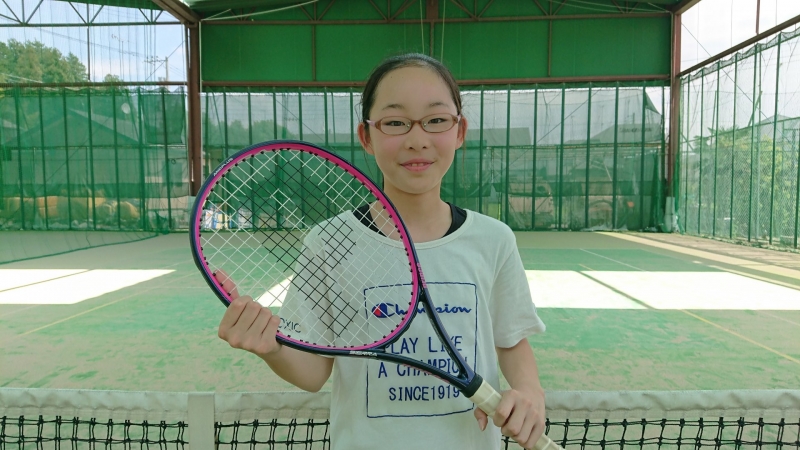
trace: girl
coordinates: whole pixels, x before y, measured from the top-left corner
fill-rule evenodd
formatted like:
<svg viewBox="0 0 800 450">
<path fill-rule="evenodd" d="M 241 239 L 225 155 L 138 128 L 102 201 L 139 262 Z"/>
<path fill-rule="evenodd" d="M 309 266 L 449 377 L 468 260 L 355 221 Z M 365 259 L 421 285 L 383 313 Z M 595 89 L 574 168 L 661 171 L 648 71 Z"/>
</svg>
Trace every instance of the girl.
<svg viewBox="0 0 800 450">
<path fill-rule="evenodd" d="M 362 95 L 362 122 L 358 127 L 359 141 L 367 153 L 373 156 L 384 177 L 384 191 L 398 209 L 414 241 L 433 300 L 445 309 L 440 317 L 460 352 L 483 378 L 499 389 L 498 363 L 511 388 L 503 393 L 494 418 L 490 418 L 447 384 L 413 369 L 366 359 L 331 358 L 298 351 L 277 343 L 275 336 L 281 320 L 247 296 L 238 297 L 233 283 L 222 271 L 216 276 L 235 297 L 219 325 L 219 336 L 231 345 L 257 354 L 281 377 L 304 390 L 317 392 L 332 374 L 331 437 L 332 449 L 389 448 L 429 448 L 494 449 L 500 447 L 500 431 L 530 449 L 544 431 L 544 392 L 540 385 L 534 355 L 526 338 L 545 329 L 535 310 L 513 233 L 504 223 L 442 201 L 440 194 L 442 180 L 465 139 L 468 123 L 462 115 L 461 95 L 452 74 L 441 62 L 422 54 L 408 54 L 387 59 L 372 72 Z M 394 351 L 427 361 L 447 363 L 426 321 L 414 321 Z M 360 232 L 385 234 L 376 223 L 379 212 L 367 205 L 354 211 L 351 219 Z"/>
</svg>

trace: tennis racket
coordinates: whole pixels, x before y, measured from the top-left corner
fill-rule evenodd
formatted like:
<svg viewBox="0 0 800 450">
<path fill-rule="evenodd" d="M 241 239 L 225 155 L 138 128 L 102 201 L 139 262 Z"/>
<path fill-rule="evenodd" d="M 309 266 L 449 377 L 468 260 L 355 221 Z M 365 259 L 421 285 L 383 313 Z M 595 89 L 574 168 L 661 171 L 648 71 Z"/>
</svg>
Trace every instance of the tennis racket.
<svg viewBox="0 0 800 450">
<path fill-rule="evenodd" d="M 402 220 L 389 199 L 368 176 L 336 154 L 305 142 L 293 141 L 271 141 L 250 147 L 225 160 L 208 178 L 196 198 L 191 219 L 191 247 L 196 264 L 208 284 L 224 305 L 229 305 L 232 299 L 213 274 L 221 268 L 236 282 L 239 292 L 249 292 L 260 304 L 271 308 L 282 317 L 276 340 L 284 345 L 315 354 L 369 358 L 410 366 L 435 376 L 456 388 L 491 417 L 501 399 L 500 394 L 469 366 L 455 347 L 434 308 L 412 240 Z M 409 327 L 418 314 L 424 314 L 454 364 L 445 369 L 387 350 Z M 368 208 L 372 227 L 382 234 L 366 230 L 352 212 Z M 541 450 L 560 448 L 544 434 L 535 447 Z M 372 289 L 388 286 L 393 289 Z"/>
</svg>

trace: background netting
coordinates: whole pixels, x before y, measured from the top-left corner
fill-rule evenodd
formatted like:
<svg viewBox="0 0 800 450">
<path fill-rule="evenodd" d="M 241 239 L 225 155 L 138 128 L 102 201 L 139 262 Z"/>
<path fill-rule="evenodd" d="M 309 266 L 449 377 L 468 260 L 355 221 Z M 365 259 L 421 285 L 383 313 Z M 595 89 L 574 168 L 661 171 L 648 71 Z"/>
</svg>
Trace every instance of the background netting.
<svg viewBox="0 0 800 450">
<path fill-rule="evenodd" d="M 0 114 L 4 118 L 0 133 L 0 173 L 0 231 L 61 231 L 56 234 L 28 233 L 0 234 L 0 240 L 10 245 L 0 262 L 29 258 L 99 245 L 142 239 L 160 232 L 187 227 L 189 198 L 184 95 L 183 90 L 108 87 L 104 88 L 19 88 L 6 91 L 0 98 Z M 43 242 L 38 247 L 30 242 Z"/>
<path fill-rule="evenodd" d="M 744 52 L 682 78 L 679 170 L 676 187 L 676 201 L 681 231 L 689 234 L 715 237 L 797 248 L 800 223 L 798 219 L 800 178 L 800 107 L 796 100 L 798 92 L 797 78 L 800 73 L 800 56 L 796 51 L 800 38 L 800 30 L 776 35 Z"/>
<path fill-rule="evenodd" d="M 541 86 L 463 90 L 464 115 L 470 125 L 463 151 L 459 152 L 443 183 L 442 196 L 446 200 L 504 221 L 516 230 L 654 229 L 661 223 L 663 207 L 664 95 L 664 87 L 636 83 L 624 85 Z M 320 145 L 351 161 L 380 184 L 380 174 L 372 159 L 360 147 L 356 132 L 361 116 L 358 91 L 302 90 L 282 91 L 254 88 L 236 92 L 224 89 L 206 93 L 204 99 L 204 173 L 208 174 L 223 160 L 251 143 L 274 139 L 299 139 Z"/>
<path fill-rule="evenodd" d="M 193 450 L 246 448 L 329 449 L 329 393 L 274 392 L 268 393 L 188 393 L 89 391 L 2 388 L 0 392 L 0 449 L 103 448 L 186 448 L 190 443 Z M 800 391 L 698 391 L 548 392 L 547 434 L 565 448 L 714 449 L 800 449 Z M 503 448 L 519 448 L 516 444 L 503 439 Z"/>
</svg>

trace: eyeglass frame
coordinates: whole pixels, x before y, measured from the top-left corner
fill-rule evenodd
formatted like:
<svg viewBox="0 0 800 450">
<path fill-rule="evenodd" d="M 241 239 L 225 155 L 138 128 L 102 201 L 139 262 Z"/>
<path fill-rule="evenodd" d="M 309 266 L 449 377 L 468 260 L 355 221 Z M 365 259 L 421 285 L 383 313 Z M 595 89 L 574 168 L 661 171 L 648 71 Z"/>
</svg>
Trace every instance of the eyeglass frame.
<svg viewBox="0 0 800 450">
<path fill-rule="evenodd" d="M 364 122 L 371 126 L 375 127 L 378 130 L 385 135 L 390 136 L 401 136 L 409 133 L 418 122 L 422 130 L 428 133 L 437 134 L 446 132 L 451 130 L 459 124 L 462 118 L 462 114 L 455 115 L 448 113 L 434 113 L 417 120 L 402 116 L 387 116 L 381 119 L 375 120 L 365 119 Z M 399 134 L 389 134 L 384 132 L 379 124 L 383 120 L 387 118 L 391 118 L 394 117 L 406 119 L 411 122 L 406 132 Z M 423 123 L 424 119 L 434 116 L 439 116 L 442 115 L 447 115 L 455 119 L 452 127 L 446 130 L 436 132 L 428 131 Z"/>
</svg>

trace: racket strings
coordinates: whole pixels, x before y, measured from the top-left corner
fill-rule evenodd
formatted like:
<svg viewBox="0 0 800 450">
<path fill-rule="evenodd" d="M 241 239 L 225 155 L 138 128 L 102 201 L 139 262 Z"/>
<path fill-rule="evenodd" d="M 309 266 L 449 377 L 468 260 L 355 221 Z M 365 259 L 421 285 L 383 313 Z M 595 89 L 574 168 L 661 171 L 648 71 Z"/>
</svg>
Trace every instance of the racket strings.
<svg viewBox="0 0 800 450">
<path fill-rule="evenodd" d="M 314 322 L 320 330 L 310 337 L 286 335 L 299 340 L 309 339 L 311 344 L 335 347 L 351 347 L 370 344 L 384 338 L 397 329 L 405 315 L 395 313 L 411 304 L 412 290 L 409 258 L 403 247 L 393 247 L 374 239 L 358 239 L 361 230 L 354 230 L 347 221 L 336 216 L 370 204 L 371 217 L 376 227 L 389 237 L 400 236 L 396 225 L 383 205 L 367 186 L 338 165 L 320 157 L 294 150 L 282 150 L 255 154 L 242 160 L 219 179 L 207 199 L 205 209 L 220 211 L 238 219 L 215 226 L 202 226 L 201 233 L 203 252 L 210 267 L 225 269 L 238 284 L 239 292 L 251 294 L 264 306 L 283 307 L 280 314 L 291 314 L 297 321 Z M 308 251 L 304 243 L 314 229 L 314 235 L 309 237 L 320 245 L 315 252 Z M 390 276 L 376 277 L 376 273 L 386 273 Z M 371 297 L 367 305 L 367 289 Z M 241 212 L 245 209 L 249 211 L 249 216 Z"/>
</svg>

